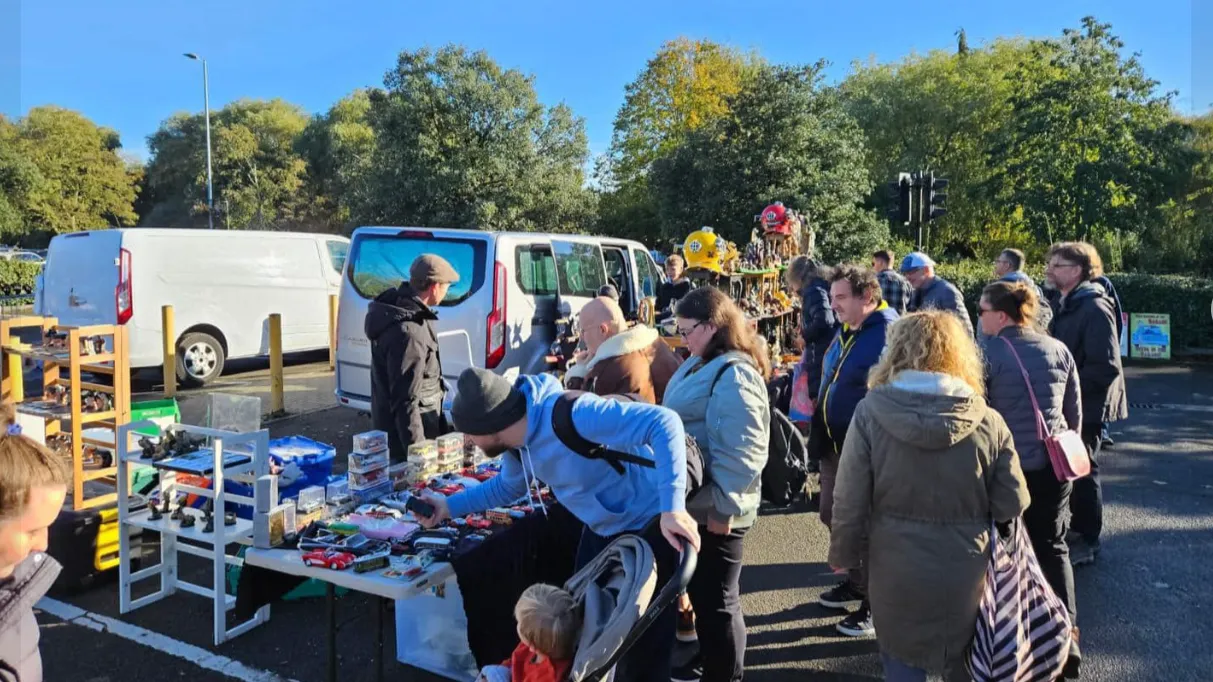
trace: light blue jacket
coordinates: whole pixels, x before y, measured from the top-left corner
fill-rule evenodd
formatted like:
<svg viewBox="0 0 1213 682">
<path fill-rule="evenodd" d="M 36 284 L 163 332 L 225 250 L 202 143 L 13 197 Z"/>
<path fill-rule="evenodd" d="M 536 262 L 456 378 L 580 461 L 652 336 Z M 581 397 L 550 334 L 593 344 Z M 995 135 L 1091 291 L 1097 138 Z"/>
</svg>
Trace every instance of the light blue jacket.
<svg viewBox="0 0 1213 682">
<path fill-rule="evenodd" d="M 565 447 L 552 429 L 552 409 L 564 388 L 552 375 L 520 376 L 515 385 L 526 397 L 528 423 L 524 446 L 517 453 L 508 452 L 502 455 L 501 473 L 485 483 L 449 497 L 448 503 L 451 516 L 455 518 L 510 504 L 527 494 L 528 487 L 538 481 L 546 482 L 560 502 L 595 533 L 606 538 L 623 532 L 640 530 L 659 513 L 685 510 L 686 480 L 685 431 L 676 414 L 660 406 L 607 399 L 584 393 L 573 406 L 572 417 L 579 434 L 590 441 L 656 461 L 655 469 L 627 463 L 622 475 L 604 461 L 587 459 Z"/>
<path fill-rule="evenodd" d="M 719 521 L 729 520 L 736 529 L 753 525 L 760 502 L 761 474 L 768 458 L 770 414 L 769 399 L 765 382 L 747 354 L 731 351 L 704 364 L 698 357 L 683 363 L 671 378 L 664 396 L 663 405 L 675 411 L 681 419 L 688 434 L 694 437 L 704 456 L 711 485 L 697 493 L 687 505 L 689 512 L 702 524 L 712 517 Z M 737 362 L 716 380 L 721 368 L 729 361 Z"/>
</svg>

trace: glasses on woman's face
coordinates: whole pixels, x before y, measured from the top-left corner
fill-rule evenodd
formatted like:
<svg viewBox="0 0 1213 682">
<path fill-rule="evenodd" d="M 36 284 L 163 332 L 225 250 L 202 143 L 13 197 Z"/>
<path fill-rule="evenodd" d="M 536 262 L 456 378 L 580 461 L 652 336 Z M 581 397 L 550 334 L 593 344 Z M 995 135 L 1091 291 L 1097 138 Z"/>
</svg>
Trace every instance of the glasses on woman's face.
<svg viewBox="0 0 1213 682">
<path fill-rule="evenodd" d="M 697 329 L 705 323 L 701 321 L 696 323 L 688 329 L 678 328 L 677 333 L 685 340 Z"/>
</svg>

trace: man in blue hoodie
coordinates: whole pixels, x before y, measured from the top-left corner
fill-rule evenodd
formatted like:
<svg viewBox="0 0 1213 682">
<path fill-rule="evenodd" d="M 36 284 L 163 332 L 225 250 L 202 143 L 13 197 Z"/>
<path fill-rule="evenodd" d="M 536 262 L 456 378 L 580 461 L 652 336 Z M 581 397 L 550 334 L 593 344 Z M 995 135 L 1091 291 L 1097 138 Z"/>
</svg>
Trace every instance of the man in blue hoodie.
<svg viewBox="0 0 1213 682">
<path fill-rule="evenodd" d="M 900 317 L 881 297 L 881 286 L 876 274 L 867 269 L 845 264 L 834 271 L 830 279 L 832 308 L 842 325 L 825 355 L 819 410 L 820 421 L 813 437 L 822 439 L 820 519 L 828 528 L 832 522 L 833 489 L 847 432 L 856 407 L 867 394 L 867 379 L 869 371 L 879 360 L 884 350 L 886 329 Z M 849 636 L 871 636 L 875 632 L 866 595 L 866 571 L 862 569 L 850 573 L 845 581 L 820 596 L 819 602 L 828 608 L 845 609 L 857 603 L 860 608 L 835 626 L 842 633 Z"/>
<path fill-rule="evenodd" d="M 653 467 L 627 463 L 620 473 L 604 459 L 589 459 L 567 448 L 553 430 L 551 413 L 564 388 L 552 375 L 522 376 L 513 383 L 490 371 L 472 367 L 461 373 L 451 412 L 456 428 L 490 457 L 503 456 L 500 475 L 448 498 L 430 494 L 425 498 L 436 507 L 433 517 L 420 519 L 425 526 L 514 503 L 544 481 L 563 505 L 586 525 L 577 554 L 576 569 L 590 562 L 617 536 L 630 533 L 645 536 L 655 553 L 659 586 L 669 580 L 678 564 L 678 552 L 683 538 L 697 549 L 699 545 L 697 524 L 685 510 L 687 481 L 685 432 L 677 414 L 663 407 L 582 394 L 573 405 L 572 419 L 579 435 L 590 441 L 652 461 Z M 668 608 L 620 664 L 616 679 L 670 681 L 670 652 L 674 645 L 677 611 Z"/>
</svg>

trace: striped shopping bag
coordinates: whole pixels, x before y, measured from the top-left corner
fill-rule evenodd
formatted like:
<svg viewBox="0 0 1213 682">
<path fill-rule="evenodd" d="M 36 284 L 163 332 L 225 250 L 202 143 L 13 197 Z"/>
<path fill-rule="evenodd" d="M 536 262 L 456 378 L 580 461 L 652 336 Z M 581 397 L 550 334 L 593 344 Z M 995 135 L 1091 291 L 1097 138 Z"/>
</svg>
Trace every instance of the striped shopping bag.
<svg viewBox="0 0 1213 682">
<path fill-rule="evenodd" d="M 1044 577 L 1021 521 L 1015 520 L 1010 540 L 1002 541 L 996 528 L 991 529 L 991 556 L 987 568 L 975 635 L 970 654 L 970 671 L 975 682 L 1051 682 L 1059 678 L 1069 652 L 1072 626 L 1065 605 L 1054 592 Z"/>
</svg>

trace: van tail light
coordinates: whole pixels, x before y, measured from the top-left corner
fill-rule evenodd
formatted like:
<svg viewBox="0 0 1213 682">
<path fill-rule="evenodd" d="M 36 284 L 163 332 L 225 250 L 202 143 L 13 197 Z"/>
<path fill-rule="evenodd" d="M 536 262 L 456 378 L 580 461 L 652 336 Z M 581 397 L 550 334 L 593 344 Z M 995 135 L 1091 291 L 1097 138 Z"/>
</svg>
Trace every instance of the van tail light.
<svg viewBox="0 0 1213 682">
<path fill-rule="evenodd" d="M 115 291 L 116 320 L 119 325 L 125 324 L 131 320 L 133 316 L 132 263 L 131 262 L 132 256 L 130 251 L 126 249 L 120 249 L 119 268 L 119 279 Z"/>
<path fill-rule="evenodd" d="M 493 302 L 491 311 L 487 318 L 486 351 L 486 368 L 495 369 L 505 357 L 506 345 L 506 303 L 507 291 L 506 268 L 501 262 L 495 262 L 493 292 Z"/>
</svg>

